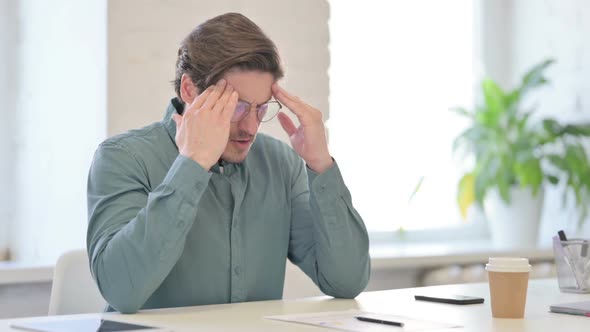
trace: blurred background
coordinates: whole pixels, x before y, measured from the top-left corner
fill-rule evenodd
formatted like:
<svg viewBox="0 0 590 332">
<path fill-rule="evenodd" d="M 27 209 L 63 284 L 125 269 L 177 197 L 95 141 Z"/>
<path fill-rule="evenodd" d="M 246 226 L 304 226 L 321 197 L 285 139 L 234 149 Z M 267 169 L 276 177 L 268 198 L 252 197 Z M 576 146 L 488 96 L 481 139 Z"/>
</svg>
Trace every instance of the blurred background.
<svg viewBox="0 0 590 332">
<path fill-rule="evenodd" d="M 529 103 L 537 109 L 532 118 L 552 117 L 562 125 L 590 123 L 590 3 L 583 0 L 415 0 L 411 1 L 241 0 L 194 1 L 180 0 L 54 0 L 0 0 L 0 238 L 0 258 L 38 271 L 27 277 L 33 282 L 50 283 L 51 266 L 63 251 L 86 247 L 86 176 L 97 145 L 108 137 L 161 120 L 168 101 L 175 95 L 172 86 L 178 44 L 192 28 L 209 18 L 227 12 L 241 12 L 255 22 L 277 43 L 287 74 L 282 83 L 287 89 L 323 112 L 328 127 L 330 150 L 341 169 L 356 206 L 371 233 L 373 264 L 372 289 L 400 287 L 429 283 L 480 280 L 482 274 L 477 264 L 495 252 L 512 253 L 512 248 L 494 248 L 484 211 L 475 205 L 462 217 L 457 200 L 458 180 L 473 167 L 473 160 L 459 158 L 451 152 L 454 139 L 469 126 L 469 120 L 448 110 L 459 105 L 471 110 L 482 101 L 480 81 L 488 76 L 507 92 L 518 85 L 527 69 L 550 57 L 557 61 L 544 73 L 550 82 L 531 94 Z M 552 261 L 551 238 L 559 228 L 574 236 L 589 236 L 589 222 L 580 222 L 580 209 L 572 203 L 561 204 L 565 186 L 543 184 L 544 202 L 541 207 L 535 244 L 516 252 L 544 264 Z M 261 126 L 261 131 L 287 140 L 276 119 Z M 549 274 L 553 267 L 540 265 Z"/>
</svg>

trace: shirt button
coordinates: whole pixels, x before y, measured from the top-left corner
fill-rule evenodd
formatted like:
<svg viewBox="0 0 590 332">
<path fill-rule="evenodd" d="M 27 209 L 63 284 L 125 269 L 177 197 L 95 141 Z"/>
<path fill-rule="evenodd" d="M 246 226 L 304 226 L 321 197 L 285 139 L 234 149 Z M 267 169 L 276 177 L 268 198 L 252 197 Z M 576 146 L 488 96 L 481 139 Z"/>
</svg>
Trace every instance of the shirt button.
<svg viewBox="0 0 590 332">
<path fill-rule="evenodd" d="M 320 185 L 319 192 L 325 192 L 326 188 L 325 184 L 324 186 L 323 184 L 321 187 Z"/>
<path fill-rule="evenodd" d="M 235 266 L 237 267 L 234 267 L 234 274 L 236 275 L 240 275 L 240 270 L 239 266 Z"/>
</svg>

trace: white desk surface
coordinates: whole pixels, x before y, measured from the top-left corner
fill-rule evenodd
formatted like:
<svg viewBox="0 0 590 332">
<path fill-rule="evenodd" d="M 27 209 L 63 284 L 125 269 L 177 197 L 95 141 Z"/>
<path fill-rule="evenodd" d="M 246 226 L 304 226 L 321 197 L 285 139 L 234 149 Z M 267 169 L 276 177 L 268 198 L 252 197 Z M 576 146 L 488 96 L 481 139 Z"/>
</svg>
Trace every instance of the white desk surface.
<svg viewBox="0 0 590 332">
<path fill-rule="evenodd" d="M 132 315 L 121 315 L 116 313 L 43 317 L 0 320 L 0 331 L 18 331 L 9 328 L 10 324 L 16 321 L 58 319 L 73 319 L 85 317 L 103 317 L 113 320 L 170 328 L 174 331 L 331 331 L 311 326 L 267 320 L 262 316 L 357 309 L 372 312 L 388 313 L 430 320 L 460 324 L 465 328 L 450 329 L 447 331 L 558 331 L 569 332 L 590 330 L 590 317 L 550 313 L 548 307 L 552 304 L 590 300 L 590 294 L 569 294 L 560 292 L 555 279 L 529 281 L 525 319 L 493 319 L 491 315 L 488 284 L 473 284 L 438 286 L 381 291 L 364 293 L 353 300 L 334 299 L 327 297 L 318 297 L 287 301 L 272 301 L 152 310 L 148 310 Z M 485 304 L 463 306 L 414 301 L 413 294 L 431 294 L 436 291 L 456 294 L 478 296 L 485 298 Z"/>
</svg>

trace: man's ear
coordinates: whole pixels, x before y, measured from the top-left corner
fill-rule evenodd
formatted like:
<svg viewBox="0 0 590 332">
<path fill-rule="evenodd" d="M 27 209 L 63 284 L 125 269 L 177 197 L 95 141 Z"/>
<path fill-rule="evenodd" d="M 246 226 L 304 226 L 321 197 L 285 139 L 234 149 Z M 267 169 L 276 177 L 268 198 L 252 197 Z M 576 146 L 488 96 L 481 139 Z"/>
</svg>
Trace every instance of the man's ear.
<svg viewBox="0 0 590 332">
<path fill-rule="evenodd" d="M 185 74 L 183 74 L 181 78 L 181 82 L 180 89 L 181 98 L 186 105 L 190 105 L 199 94 L 197 87 L 193 84 L 192 80 L 189 75 Z"/>
</svg>

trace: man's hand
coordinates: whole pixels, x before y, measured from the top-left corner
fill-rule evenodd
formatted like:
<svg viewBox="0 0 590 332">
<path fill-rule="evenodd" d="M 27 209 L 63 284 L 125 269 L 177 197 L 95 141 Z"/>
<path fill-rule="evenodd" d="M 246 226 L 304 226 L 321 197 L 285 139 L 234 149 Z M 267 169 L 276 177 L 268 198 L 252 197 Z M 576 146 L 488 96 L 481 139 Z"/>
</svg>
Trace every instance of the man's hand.
<svg viewBox="0 0 590 332">
<path fill-rule="evenodd" d="M 310 169 L 318 173 L 323 172 L 333 165 L 333 161 L 329 153 L 323 120 L 322 113 L 318 110 L 306 104 L 297 97 L 291 95 L 275 83 L 272 88 L 273 94 L 276 98 L 296 115 L 301 125 L 297 128 L 291 119 L 285 114 L 281 112 L 278 116 L 281 125 L 289 136 L 292 145 L 294 149 L 305 161 Z"/>
<path fill-rule="evenodd" d="M 185 108 L 183 116 L 174 113 L 173 118 L 176 123 L 177 128 L 175 140 L 180 154 L 193 160 L 202 166 L 204 169 L 209 170 L 219 159 L 226 147 L 229 138 L 231 118 L 235 110 L 238 99 L 238 95 L 231 85 L 227 85 L 226 81 L 222 79 L 215 86 L 211 86 L 195 99 L 189 106 Z"/>
</svg>

